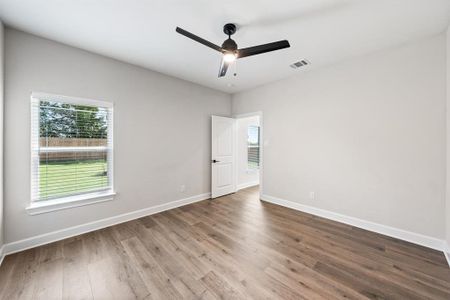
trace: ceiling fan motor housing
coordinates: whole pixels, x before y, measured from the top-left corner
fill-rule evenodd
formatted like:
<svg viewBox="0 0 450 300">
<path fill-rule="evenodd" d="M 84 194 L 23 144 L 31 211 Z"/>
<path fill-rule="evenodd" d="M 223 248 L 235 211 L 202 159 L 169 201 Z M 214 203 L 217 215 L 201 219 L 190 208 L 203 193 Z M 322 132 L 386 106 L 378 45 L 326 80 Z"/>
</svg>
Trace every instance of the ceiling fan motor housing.
<svg viewBox="0 0 450 300">
<path fill-rule="evenodd" d="M 234 52 L 236 51 L 238 47 L 235 41 L 230 38 L 229 38 L 223 42 L 222 47 L 225 51 L 230 52 Z"/>
</svg>

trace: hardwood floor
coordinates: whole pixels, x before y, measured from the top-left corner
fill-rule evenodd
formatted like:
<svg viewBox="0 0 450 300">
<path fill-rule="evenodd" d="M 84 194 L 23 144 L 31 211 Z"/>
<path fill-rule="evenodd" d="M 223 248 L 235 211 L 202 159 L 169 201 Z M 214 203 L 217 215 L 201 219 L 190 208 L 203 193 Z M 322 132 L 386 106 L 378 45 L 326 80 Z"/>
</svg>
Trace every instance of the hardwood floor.
<svg viewBox="0 0 450 300">
<path fill-rule="evenodd" d="M 0 299 L 251 299 L 450 299 L 450 270 L 442 253 L 395 239 L 285 208 L 259 201 L 256 188 L 250 188 L 222 198 L 204 201 L 25 251 L 7 256 L 0 269 Z"/>
</svg>

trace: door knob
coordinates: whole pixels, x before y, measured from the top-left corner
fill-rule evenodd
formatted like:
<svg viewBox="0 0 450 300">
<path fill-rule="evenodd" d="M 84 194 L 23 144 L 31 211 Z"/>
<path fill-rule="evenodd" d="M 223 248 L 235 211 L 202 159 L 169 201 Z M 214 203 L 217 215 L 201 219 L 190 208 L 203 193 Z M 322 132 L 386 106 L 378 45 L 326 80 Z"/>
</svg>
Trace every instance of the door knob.
<svg viewBox="0 0 450 300">
<path fill-rule="evenodd" d="M 214 159 L 213 158 L 212 163 L 217 163 L 221 161 L 219 161 Z"/>
</svg>

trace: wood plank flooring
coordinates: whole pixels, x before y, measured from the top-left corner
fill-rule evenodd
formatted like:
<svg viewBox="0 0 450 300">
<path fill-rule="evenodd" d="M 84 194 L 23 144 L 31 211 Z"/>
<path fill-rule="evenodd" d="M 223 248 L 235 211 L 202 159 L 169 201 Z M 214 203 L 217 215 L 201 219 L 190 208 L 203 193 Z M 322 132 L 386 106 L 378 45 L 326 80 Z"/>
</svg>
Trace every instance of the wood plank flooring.
<svg viewBox="0 0 450 300">
<path fill-rule="evenodd" d="M 7 299 L 369 299 L 450 299 L 450 270 L 442 253 L 388 237 L 260 201 L 255 187 L 218 199 L 204 201 L 7 256 L 0 268 L 0 299 Z"/>
</svg>

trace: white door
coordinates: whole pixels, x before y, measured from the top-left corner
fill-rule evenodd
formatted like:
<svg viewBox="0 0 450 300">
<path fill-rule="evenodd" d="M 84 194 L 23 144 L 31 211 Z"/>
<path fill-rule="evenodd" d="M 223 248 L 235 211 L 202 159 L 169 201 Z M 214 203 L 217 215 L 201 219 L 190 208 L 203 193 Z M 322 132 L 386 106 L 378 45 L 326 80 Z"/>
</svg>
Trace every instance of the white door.
<svg viewBox="0 0 450 300">
<path fill-rule="evenodd" d="M 212 157 L 211 162 L 212 168 L 212 193 L 211 197 L 213 198 L 232 193 L 236 191 L 235 176 L 235 120 L 231 118 L 212 116 Z"/>
</svg>

